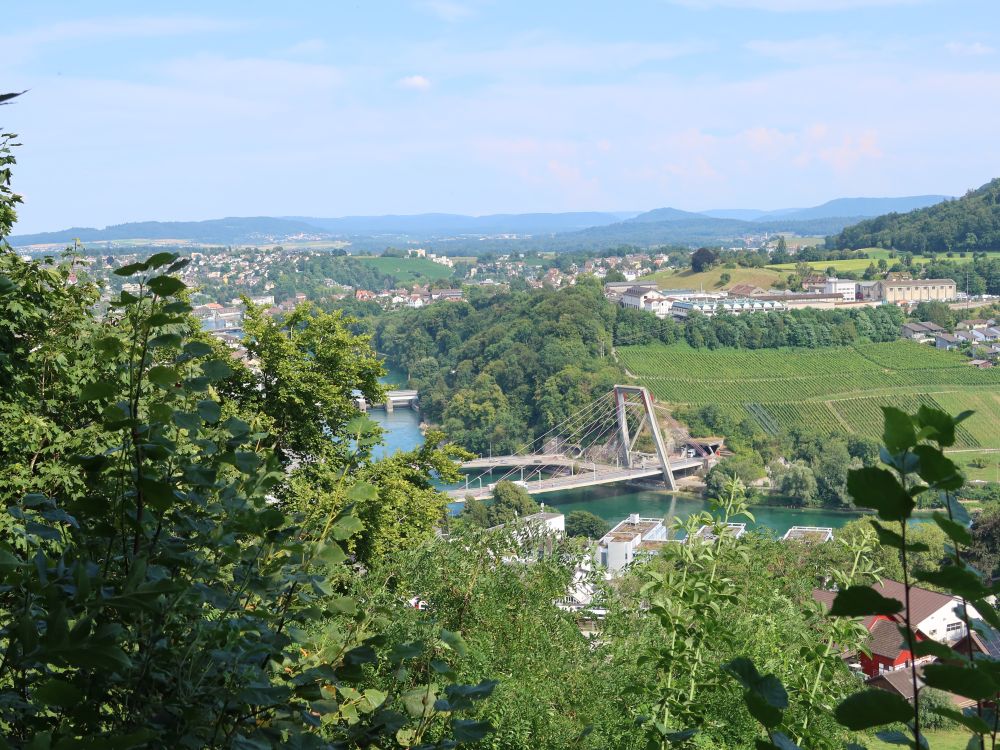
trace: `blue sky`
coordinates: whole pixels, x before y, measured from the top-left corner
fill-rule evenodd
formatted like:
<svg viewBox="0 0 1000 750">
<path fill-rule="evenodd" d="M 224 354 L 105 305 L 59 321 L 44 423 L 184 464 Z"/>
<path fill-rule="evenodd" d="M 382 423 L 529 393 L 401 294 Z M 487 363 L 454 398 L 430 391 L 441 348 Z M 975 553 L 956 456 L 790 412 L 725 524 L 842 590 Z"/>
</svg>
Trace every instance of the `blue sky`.
<svg viewBox="0 0 1000 750">
<path fill-rule="evenodd" d="M 6 7 L 0 35 L 0 90 L 31 90 L 0 113 L 0 124 L 22 136 L 15 186 L 25 197 L 17 232 L 155 219 L 200 219 L 239 215 L 345 215 L 439 211 L 467 213 L 741 207 L 771 208 L 817 204 L 837 196 L 959 194 L 1000 174 L 1000 4 L 993 0 L 636 0 L 621 3 L 494 0 L 406 0 L 378 2 L 134 2 L 49 0 Z"/>
</svg>

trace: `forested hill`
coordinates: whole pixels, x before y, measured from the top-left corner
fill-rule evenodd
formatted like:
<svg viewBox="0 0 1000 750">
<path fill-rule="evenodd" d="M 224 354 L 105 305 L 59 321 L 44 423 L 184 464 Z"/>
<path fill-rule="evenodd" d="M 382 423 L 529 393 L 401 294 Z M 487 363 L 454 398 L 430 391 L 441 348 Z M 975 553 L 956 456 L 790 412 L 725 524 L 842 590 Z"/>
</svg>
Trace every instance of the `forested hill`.
<svg viewBox="0 0 1000 750">
<path fill-rule="evenodd" d="M 932 252 L 1000 250 L 1000 177 L 960 198 L 906 213 L 891 213 L 847 227 L 830 240 L 836 248 L 853 249 L 878 246 L 917 253 Z"/>
<path fill-rule="evenodd" d="M 423 309 L 402 311 L 380 318 L 376 334 L 376 349 L 408 372 L 411 386 L 420 388 L 422 413 L 429 422 L 443 425 L 452 440 L 476 452 L 511 450 L 556 424 L 609 389 L 623 374 L 611 359 L 612 335 L 617 309 L 604 301 L 600 284 L 591 279 L 564 290 L 541 290 L 496 296 L 475 305 L 463 302 L 433 305 Z"/>
</svg>

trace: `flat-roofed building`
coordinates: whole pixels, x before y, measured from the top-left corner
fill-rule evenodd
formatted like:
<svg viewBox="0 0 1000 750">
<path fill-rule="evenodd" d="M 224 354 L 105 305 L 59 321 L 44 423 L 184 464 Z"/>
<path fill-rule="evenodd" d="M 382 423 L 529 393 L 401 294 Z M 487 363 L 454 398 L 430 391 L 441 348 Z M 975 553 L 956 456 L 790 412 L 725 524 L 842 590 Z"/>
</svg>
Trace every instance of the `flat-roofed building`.
<svg viewBox="0 0 1000 750">
<path fill-rule="evenodd" d="M 597 557 L 599 564 L 610 572 L 620 571 L 634 561 L 637 555 L 643 552 L 640 548 L 643 544 L 647 544 L 646 549 L 652 549 L 651 542 L 666 542 L 668 538 L 667 529 L 660 518 L 643 518 L 636 514 L 631 514 L 608 532 L 598 543 Z"/>
<path fill-rule="evenodd" d="M 797 541 L 813 543 L 824 543 L 832 540 L 834 536 L 832 527 L 792 526 L 785 534 L 782 538 L 782 541 Z"/>
<path fill-rule="evenodd" d="M 917 303 L 923 301 L 945 301 L 954 300 L 957 296 L 957 285 L 953 279 L 898 279 L 894 280 L 886 279 L 876 283 L 876 295 L 879 300 L 891 304 L 904 304 Z"/>
</svg>

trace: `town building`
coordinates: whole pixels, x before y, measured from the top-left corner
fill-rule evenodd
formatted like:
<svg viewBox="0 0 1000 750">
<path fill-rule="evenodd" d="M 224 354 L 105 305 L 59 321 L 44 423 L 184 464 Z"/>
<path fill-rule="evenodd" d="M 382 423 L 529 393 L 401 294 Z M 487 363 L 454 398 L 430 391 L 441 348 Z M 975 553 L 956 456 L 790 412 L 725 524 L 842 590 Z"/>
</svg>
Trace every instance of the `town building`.
<svg viewBox="0 0 1000 750">
<path fill-rule="evenodd" d="M 685 319 L 695 312 L 711 317 L 719 313 L 726 313 L 734 315 L 757 312 L 773 312 L 782 311 L 786 309 L 782 301 L 759 298 L 707 299 L 696 298 L 671 302 L 670 314 L 677 319 Z"/>
<path fill-rule="evenodd" d="M 622 307 L 650 312 L 662 319 L 668 315 L 671 307 L 671 301 L 662 293 L 644 286 L 633 286 L 623 292 L 620 301 Z"/>
<path fill-rule="evenodd" d="M 957 286 L 955 281 L 951 279 L 899 279 L 891 280 L 887 279 L 876 282 L 876 298 L 883 302 L 891 304 L 912 304 L 924 301 L 948 301 L 956 299 L 957 294 Z"/>
<path fill-rule="evenodd" d="M 642 518 L 637 514 L 632 514 L 620 522 L 598 541 L 597 559 L 600 565 L 610 572 L 617 572 L 629 565 L 643 552 L 653 552 L 668 541 L 667 529 L 660 518 Z"/>
<path fill-rule="evenodd" d="M 830 277 L 826 279 L 822 292 L 825 294 L 839 295 L 844 301 L 855 301 L 857 294 L 857 286 L 854 280 Z"/>
<path fill-rule="evenodd" d="M 931 322 L 914 322 L 901 325 L 901 337 L 923 342 L 933 341 L 933 337 L 946 331 L 940 326 Z"/>
<path fill-rule="evenodd" d="M 941 333 L 935 335 L 934 339 L 935 343 L 935 347 L 939 349 L 950 350 L 957 348 L 962 344 L 962 341 L 952 334 L 948 333 Z"/>
<path fill-rule="evenodd" d="M 870 678 L 885 673 L 904 669 L 935 660 L 933 656 L 918 657 L 912 653 L 898 626 L 906 621 L 907 608 L 905 588 L 902 583 L 884 578 L 879 584 L 872 586 L 881 596 L 901 602 L 904 610 L 894 615 L 873 615 L 865 618 L 862 623 L 869 633 L 868 649 L 870 653 L 861 652 L 857 656 L 861 671 Z M 909 614 L 917 642 L 929 639 L 952 647 L 967 636 L 968 632 L 959 611 L 962 605 L 960 598 L 911 585 L 909 597 Z M 829 608 L 836 596 L 836 592 L 816 588 L 813 592 L 814 599 Z M 968 611 L 970 622 L 986 627 L 977 611 L 969 605 Z M 983 642 L 983 648 L 1000 653 L 1000 643 L 993 639 Z"/>
</svg>

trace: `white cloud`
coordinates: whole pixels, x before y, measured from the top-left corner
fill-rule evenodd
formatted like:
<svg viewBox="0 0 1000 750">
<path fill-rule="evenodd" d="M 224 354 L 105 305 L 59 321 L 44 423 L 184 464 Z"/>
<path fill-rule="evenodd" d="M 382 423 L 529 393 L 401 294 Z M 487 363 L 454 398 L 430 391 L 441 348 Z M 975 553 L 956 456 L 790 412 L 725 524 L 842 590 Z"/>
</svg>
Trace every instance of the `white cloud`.
<svg viewBox="0 0 1000 750">
<path fill-rule="evenodd" d="M 842 60 L 857 59 L 868 53 L 840 38 L 831 36 L 822 36 L 810 38 L 783 40 L 751 40 L 744 45 L 746 49 L 759 55 L 788 62 L 803 63 L 818 59 L 828 61 L 832 59 Z"/>
<path fill-rule="evenodd" d="M 870 7 L 882 7 L 918 4 L 929 0 L 667 0 L 675 4 L 698 9 L 707 9 L 721 7 L 735 9 L 744 9 L 777 12 L 816 12 L 852 10 Z"/>
<path fill-rule="evenodd" d="M 428 90 L 431 86 L 430 80 L 426 77 L 422 75 L 411 75 L 402 78 L 397 82 L 399 86 L 405 88 L 413 90 L 424 91 Z"/>
<path fill-rule="evenodd" d="M 956 42 L 945 44 L 945 49 L 950 53 L 957 56 L 968 57 L 987 56 L 995 53 L 995 49 L 981 42 Z"/>
</svg>

